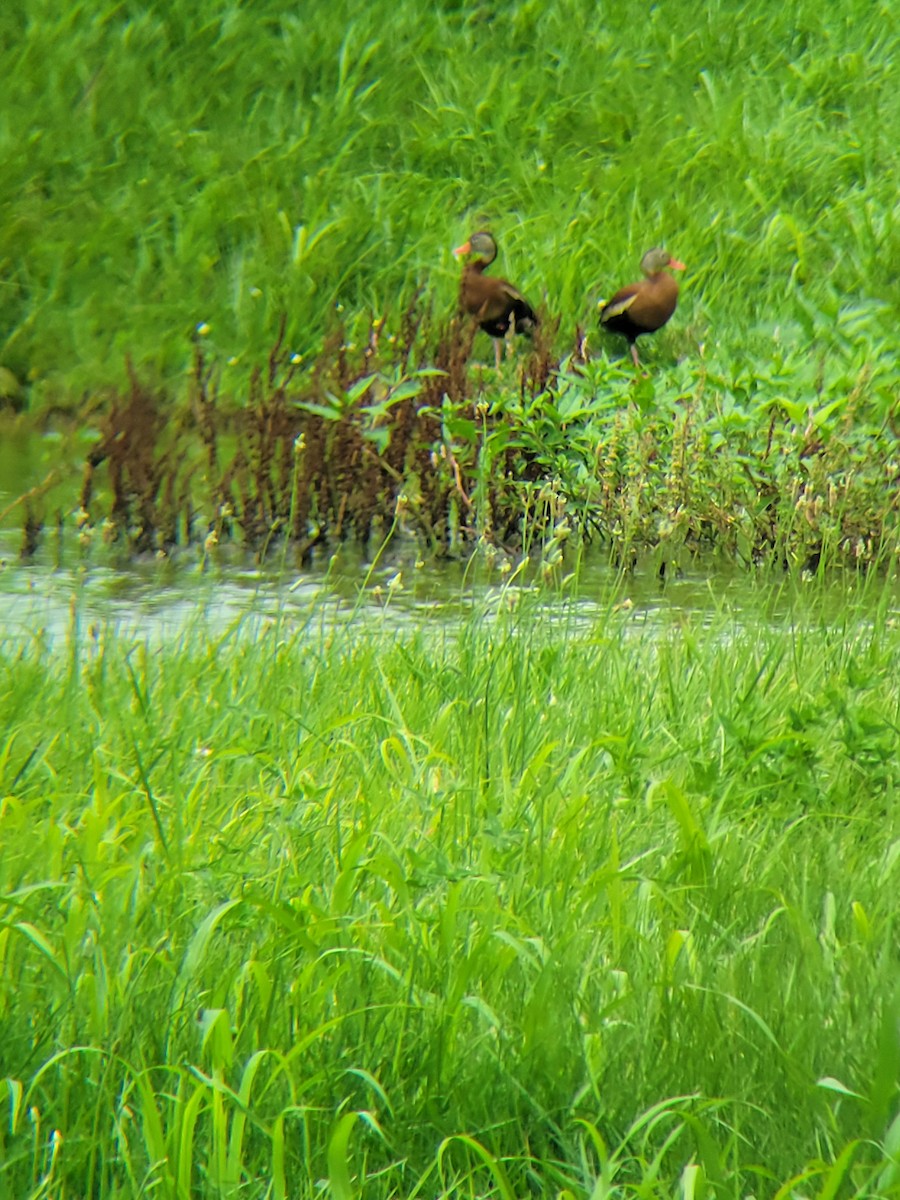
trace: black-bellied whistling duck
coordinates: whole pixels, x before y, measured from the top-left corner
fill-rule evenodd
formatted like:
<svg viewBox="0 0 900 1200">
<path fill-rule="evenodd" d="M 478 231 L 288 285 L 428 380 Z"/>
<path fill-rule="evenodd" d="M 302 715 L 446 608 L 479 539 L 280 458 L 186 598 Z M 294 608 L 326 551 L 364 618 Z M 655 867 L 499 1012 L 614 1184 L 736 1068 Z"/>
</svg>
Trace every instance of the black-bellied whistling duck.
<svg viewBox="0 0 900 1200">
<path fill-rule="evenodd" d="M 460 307 L 476 319 L 481 329 L 495 339 L 495 357 L 498 368 L 500 363 L 500 342 L 512 327 L 514 332 L 528 336 L 532 334 L 538 323 L 538 316 L 526 299 L 514 286 L 504 279 L 485 275 L 484 271 L 497 257 L 497 244 L 490 232 L 480 231 L 471 235 L 468 241 L 453 251 L 455 256 L 477 256 L 466 262 L 461 279 L 460 296 Z"/>
<path fill-rule="evenodd" d="M 601 303 L 600 322 L 603 328 L 622 334 L 628 341 L 635 367 L 640 367 L 635 340 L 643 334 L 654 332 L 666 324 L 675 311 L 678 295 L 678 283 L 665 269 L 684 270 L 686 265 L 670 256 L 665 249 L 657 247 L 646 252 L 641 261 L 641 269 L 645 278 L 621 289 L 609 300 Z"/>
</svg>

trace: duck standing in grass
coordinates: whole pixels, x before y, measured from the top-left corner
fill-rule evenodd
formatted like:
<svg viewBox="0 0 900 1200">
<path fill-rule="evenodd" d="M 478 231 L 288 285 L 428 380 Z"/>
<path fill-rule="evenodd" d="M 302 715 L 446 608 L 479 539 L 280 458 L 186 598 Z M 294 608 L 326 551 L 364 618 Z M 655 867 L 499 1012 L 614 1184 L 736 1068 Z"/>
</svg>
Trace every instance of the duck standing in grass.
<svg viewBox="0 0 900 1200">
<path fill-rule="evenodd" d="M 490 232 L 480 231 L 471 235 L 467 242 L 453 250 L 454 256 L 467 258 L 462 274 L 460 292 L 460 305 L 462 310 L 476 319 L 481 329 L 495 339 L 495 359 L 498 370 L 500 365 L 500 342 L 511 329 L 516 333 L 530 337 L 538 323 L 537 314 L 522 294 L 506 280 L 485 275 L 484 271 L 497 257 L 497 244 Z"/>
<path fill-rule="evenodd" d="M 655 332 L 668 322 L 676 308 L 679 288 L 675 278 L 666 273 L 666 268 L 673 270 L 685 270 L 685 264 L 671 257 L 665 249 L 657 247 L 646 252 L 641 261 L 641 269 L 645 278 L 622 288 L 609 300 L 601 302 L 600 323 L 603 328 L 623 335 L 629 343 L 632 358 L 636 368 L 640 367 L 636 344 L 636 339 L 643 334 Z"/>
</svg>

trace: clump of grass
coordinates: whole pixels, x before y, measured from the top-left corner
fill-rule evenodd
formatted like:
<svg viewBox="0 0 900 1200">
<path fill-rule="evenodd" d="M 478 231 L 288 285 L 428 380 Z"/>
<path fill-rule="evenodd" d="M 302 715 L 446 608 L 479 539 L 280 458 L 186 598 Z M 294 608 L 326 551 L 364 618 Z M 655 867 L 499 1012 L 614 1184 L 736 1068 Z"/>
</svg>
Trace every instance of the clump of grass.
<svg viewBox="0 0 900 1200">
<path fill-rule="evenodd" d="M 75 606 L 68 644 L 52 655 L 42 642 L 5 654 L 0 686 L 2 792 L 0 1074 L 7 1079 L 8 1117 L 0 1124 L 2 1189 L 14 1195 L 314 1195 L 325 1178 L 336 1195 L 563 1193 L 585 1199 L 601 1190 L 661 1197 L 703 1188 L 736 1195 L 784 1186 L 891 1196 L 897 1190 L 897 974 L 892 951 L 898 874 L 896 723 L 900 646 L 889 593 L 870 588 L 837 619 L 783 595 L 791 620 L 675 622 L 663 636 L 646 637 L 621 607 L 593 626 L 536 620 L 535 602 L 512 586 L 456 630 L 397 632 L 362 623 L 321 634 L 276 621 L 256 638 L 237 626 L 211 641 L 193 631 L 156 652 L 104 630 L 86 638 Z"/>
<path fill-rule="evenodd" d="M 284 351 L 281 335 L 271 350 L 266 369 L 254 373 L 245 405 L 238 409 L 219 402 L 219 375 L 197 342 L 193 370 L 194 392 L 190 406 L 172 422 L 170 406 L 133 374 L 129 395 L 113 399 L 100 421 L 100 436 L 87 458 L 77 514 L 83 542 L 99 527 L 106 541 L 123 542 L 131 553 L 167 552 L 199 542 L 209 548 L 229 536 L 263 559 L 274 545 L 288 541 L 302 561 L 319 545 L 332 545 L 351 537 L 365 549 L 373 536 L 403 523 L 431 553 L 446 553 L 451 546 L 483 535 L 495 521 L 521 547 L 521 511 L 516 489 L 510 482 L 513 454 L 468 370 L 475 326 L 454 321 L 436 332 L 432 366 L 418 368 L 413 357 L 422 313 L 410 307 L 404 315 L 387 359 L 380 352 L 383 324 L 374 321 L 360 350 L 337 330 L 330 346 L 301 377 L 299 358 Z M 533 399 L 537 388 L 545 384 L 552 366 L 546 345 L 539 343 L 520 368 L 520 393 Z M 106 488 L 96 489 L 97 469 L 106 466 Z M 404 365 L 391 366 L 395 352 Z"/>
</svg>

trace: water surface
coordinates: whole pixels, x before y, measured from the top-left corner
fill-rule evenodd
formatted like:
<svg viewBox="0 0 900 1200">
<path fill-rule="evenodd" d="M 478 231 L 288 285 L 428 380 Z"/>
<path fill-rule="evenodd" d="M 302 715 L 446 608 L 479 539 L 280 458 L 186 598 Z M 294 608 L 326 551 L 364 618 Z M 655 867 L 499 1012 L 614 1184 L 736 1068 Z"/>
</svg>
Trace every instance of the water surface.
<svg viewBox="0 0 900 1200">
<path fill-rule="evenodd" d="M 890 607 L 900 609 L 897 585 L 844 573 L 824 583 L 770 569 L 755 571 L 714 558 L 689 563 L 660 577 L 660 556 L 647 555 L 633 572 L 618 572 L 599 549 L 578 558 L 572 552 L 560 568 L 544 578 L 536 561 L 522 569 L 518 561 L 498 553 L 490 562 L 481 554 L 464 561 L 420 561 L 414 544 L 397 538 L 374 564 L 346 547 L 303 571 L 293 568 L 290 556 L 277 550 L 263 567 L 235 548 L 223 547 L 206 560 L 199 546 L 168 559 L 119 560 L 104 546 L 81 548 L 73 507 L 86 448 L 96 436 L 86 429 L 40 435 L 12 425 L 0 440 L 0 537 L 0 642 L 19 644 L 38 634 L 54 643 L 65 638 L 75 617 L 83 627 L 111 628 L 125 636 L 165 643 L 201 626 L 213 635 L 239 621 L 250 627 L 279 618 L 290 627 L 320 629 L 366 619 L 396 629 L 457 624 L 475 611 L 488 618 L 529 594 L 532 612 L 571 629 L 584 629 L 601 622 L 613 607 L 627 612 L 636 628 L 664 630 L 677 621 L 712 622 L 725 611 L 736 620 L 785 622 L 813 596 L 817 613 L 824 620 L 865 620 L 886 591 Z M 23 503 L 17 500 L 30 489 L 41 489 L 51 473 L 60 479 L 36 500 L 47 526 L 34 559 L 21 562 Z"/>
<path fill-rule="evenodd" d="M 787 579 L 778 572 L 755 573 L 700 562 L 661 581 L 656 564 L 649 562 L 628 573 L 615 572 L 598 553 L 565 576 L 564 569 L 543 580 L 537 567 L 524 570 L 475 562 L 420 562 L 411 546 L 372 565 L 350 551 L 340 551 L 317 567 L 299 571 L 275 564 L 260 567 L 238 560 L 202 563 L 201 555 L 185 556 L 180 564 L 154 560 L 113 566 L 55 565 L 49 550 L 43 549 L 32 563 L 19 564 L 14 548 L 0 536 L 4 565 L 0 573 L 0 640 L 8 644 L 25 642 L 37 633 L 53 642 L 64 640 L 75 616 L 82 627 L 112 628 L 124 636 L 164 643 L 200 627 L 214 635 L 238 621 L 252 625 L 278 619 L 291 628 L 326 628 L 364 619 L 398 630 L 414 626 L 457 625 L 476 611 L 488 618 L 529 596 L 530 612 L 571 629 L 586 629 L 602 621 L 613 608 L 628 613 L 636 627 L 666 629 L 679 620 L 701 625 L 717 620 L 725 610 L 733 619 L 781 623 L 790 619 L 805 596 L 815 596 L 817 609 L 827 619 L 838 620 L 851 602 L 861 620 L 889 585 L 865 586 L 863 580 L 842 578 L 828 585 Z M 899 607 L 895 588 L 888 595 L 892 607 Z"/>
</svg>

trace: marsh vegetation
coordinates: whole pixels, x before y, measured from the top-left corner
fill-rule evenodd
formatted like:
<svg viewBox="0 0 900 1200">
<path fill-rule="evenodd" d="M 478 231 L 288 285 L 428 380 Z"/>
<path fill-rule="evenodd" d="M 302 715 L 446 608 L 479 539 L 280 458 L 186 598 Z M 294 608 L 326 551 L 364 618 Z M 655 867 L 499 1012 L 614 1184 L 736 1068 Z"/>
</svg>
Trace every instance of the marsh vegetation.
<svg viewBox="0 0 900 1200">
<path fill-rule="evenodd" d="M 897 950 L 900 635 L 896 617 L 898 384 L 897 17 L 889 3 L 663 4 L 456 4 L 253 3 L 60 5 L 28 0 L 0 10 L 0 190 L 0 402 L 13 411 L 0 443 L 0 526 L 18 528 L 30 588 L 47 562 L 72 596 L 65 630 L 33 624 L 0 643 L 0 1194 L 39 1200 L 493 1197 L 567 1200 L 900 1197 L 900 1021 Z M 345 550 L 362 556 L 361 595 L 401 543 L 410 560 L 485 574 L 482 591 L 464 588 L 454 618 L 391 623 L 359 607 L 346 622 L 274 602 L 263 623 L 188 624 L 175 639 L 121 632 L 89 611 L 82 582 L 100 569 L 181 570 L 214 584 L 235 557 L 295 581 Z M 460 276 L 450 248 L 487 227 L 503 247 L 496 266 L 539 310 L 533 342 L 493 368 L 490 340 L 456 310 Z M 597 305 L 660 243 L 687 265 L 677 310 L 634 365 L 622 341 L 599 331 Z M 719 598 L 705 615 L 641 624 L 628 595 L 635 564 L 666 581 L 700 556 L 744 571 L 741 619 Z M 578 607 L 585 555 L 605 558 L 617 579 Z M 35 468 L 10 485 L 17 450 L 28 438 Z M 851 580 L 824 608 L 823 577 Z"/>
</svg>

